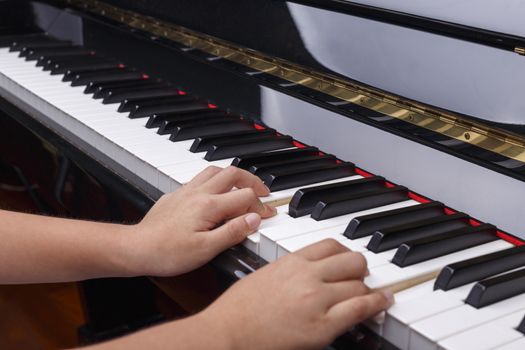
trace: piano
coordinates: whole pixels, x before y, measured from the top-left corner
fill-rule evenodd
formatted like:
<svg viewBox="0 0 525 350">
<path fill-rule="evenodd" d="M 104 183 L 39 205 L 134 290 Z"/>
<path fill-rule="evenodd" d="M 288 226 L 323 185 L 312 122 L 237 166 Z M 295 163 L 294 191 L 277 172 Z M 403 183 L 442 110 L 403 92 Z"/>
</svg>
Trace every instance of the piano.
<svg viewBox="0 0 525 350">
<path fill-rule="evenodd" d="M 31 209 L 44 213 L 103 220 L 137 221 L 161 195 L 177 189 L 207 166 L 237 166 L 256 174 L 271 188 L 271 195 L 263 200 L 277 207 L 278 215 L 265 221 L 242 245 L 226 251 L 201 270 L 175 278 L 103 279 L 80 283 L 88 323 L 79 332 L 84 343 L 105 339 L 169 318 L 190 314 L 203 308 L 232 282 L 281 257 L 322 239 L 332 238 L 367 257 L 370 273 L 365 282 L 372 288 L 394 288 L 397 303 L 385 313 L 347 332 L 331 346 L 336 349 L 525 349 L 525 210 L 521 202 L 525 195 L 525 131 L 521 112 L 525 104 L 520 89 L 525 81 L 525 33 L 519 16 L 522 5 L 509 1 L 483 4 L 482 11 L 465 2 L 448 7 L 434 3 L 318 0 L 250 1 L 139 2 L 86 0 L 0 1 L 0 115 L 2 142 L 0 153 L 3 188 L 21 189 L 32 199 Z"/>
</svg>

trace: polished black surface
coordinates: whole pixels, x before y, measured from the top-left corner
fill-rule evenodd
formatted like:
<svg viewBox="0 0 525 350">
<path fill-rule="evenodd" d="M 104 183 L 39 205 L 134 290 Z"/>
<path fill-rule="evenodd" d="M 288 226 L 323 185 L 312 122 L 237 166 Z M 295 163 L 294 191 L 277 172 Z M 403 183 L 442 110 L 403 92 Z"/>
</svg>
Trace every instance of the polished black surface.
<svg viewBox="0 0 525 350">
<path fill-rule="evenodd" d="M 487 306 L 523 293 L 525 292 L 525 269 L 521 269 L 510 272 L 481 281 L 475 284 L 472 288 L 465 302 L 470 305 L 476 308 L 482 308 Z"/>
<path fill-rule="evenodd" d="M 383 229 L 412 223 L 426 219 L 445 215 L 443 204 L 438 202 L 430 202 L 427 203 L 378 213 L 355 217 L 350 222 L 345 230 L 344 235 L 351 239 L 355 239 L 365 237 L 371 235 L 375 232 Z"/>
<path fill-rule="evenodd" d="M 427 32 L 511 51 L 516 47 L 525 47 L 525 38 L 521 37 L 422 17 L 350 2 L 337 0 L 311 0 L 279 1 L 257 0 L 248 3 L 240 0 L 230 1 L 226 3 L 215 0 L 196 0 L 190 7 L 184 2 L 142 1 L 127 2 L 123 0 L 105 0 L 110 4 L 172 22 L 258 51 L 325 72 L 354 79 L 351 67 L 342 67 L 340 58 L 345 55 L 337 45 L 341 44 L 331 38 L 345 32 L 343 22 L 353 22 L 361 18 L 374 21 L 387 23 L 397 27 L 406 27 L 422 32 Z M 493 114 L 481 120 L 474 115 L 465 116 L 492 126 L 525 135 L 525 129 L 521 123 L 503 122 L 505 117 Z M 332 32 L 324 26 L 308 20 L 320 17 L 326 11 L 332 12 L 333 23 Z M 298 20 L 299 16 L 305 17 L 305 23 Z M 415 53 L 407 52 L 407 60 Z M 359 39 L 367 41 L 367 36 Z"/>
<path fill-rule="evenodd" d="M 454 230 L 425 238 L 416 239 L 402 244 L 397 250 L 392 260 L 393 263 L 401 267 L 410 266 L 428 260 L 487 243 L 498 239 L 496 235 L 496 229 L 493 225 L 487 224 L 483 224 L 475 227 L 470 226 Z"/>
<path fill-rule="evenodd" d="M 457 229 L 469 226 L 467 215 L 462 213 L 456 213 L 451 215 L 445 215 L 433 217 L 424 220 L 416 221 L 410 224 L 395 226 L 389 228 L 378 230 L 373 234 L 367 246 L 370 251 L 377 253 L 396 248 L 403 243 L 414 240 L 434 236 L 449 231 L 453 229 Z"/>
<path fill-rule="evenodd" d="M 82 24 L 84 45 L 109 56 L 127 57 L 126 63 L 135 68 L 145 71 L 153 77 L 161 77 L 171 82 L 177 87 L 198 95 L 236 113 L 252 118 L 265 120 L 264 112 L 261 108 L 261 86 L 271 86 L 282 92 L 290 94 L 313 103 L 334 110 L 338 109 L 320 100 L 324 97 L 306 90 L 290 90 L 278 84 L 282 83 L 277 79 L 262 76 L 260 80 L 246 75 L 241 68 L 219 62 L 215 64 L 206 60 L 205 56 L 193 53 L 183 53 L 177 47 L 165 42 L 151 38 L 141 33 L 128 31 L 129 28 L 110 26 L 97 20 L 83 19 Z M 251 255 L 241 249 L 235 249 L 236 253 L 222 258 L 229 261 L 230 265 L 226 264 L 220 257 L 218 263 L 219 269 L 228 270 L 231 278 L 237 270 L 246 271 L 246 266 L 241 267 L 235 260 L 237 256 L 244 261 Z M 309 181 L 320 181 L 320 179 L 311 177 L 323 172 L 315 173 L 315 169 L 310 172 L 279 174 L 286 178 L 286 185 L 294 187 L 298 184 L 303 184 Z M 353 164 L 343 164 L 335 167 L 342 172 L 337 172 L 337 176 L 342 177 L 353 173 Z M 375 124 L 363 116 L 347 111 L 343 115 Z M 391 131 L 411 138 L 414 136 L 404 134 L 393 129 Z M 236 268 L 225 269 L 227 265 Z M 387 127 L 378 124 L 382 129 Z"/>
<path fill-rule="evenodd" d="M 291 217 L 298 217 L 310 214 L 318 203 L 322 201 L 333 202 L 333 201 L 346 199 L 359 193 L 364 193 L 383 188 L 385 187 L 385 180 L 381 177 L 368 177 L 370 178 L 346 181 L 328 185 L 316 186 L 298 190 L 293 196 L 290 202 L 288 212 Z"/>
<path fill-rule="evenodd" d="M 520 267 L 525 266 L 525 246 L 519 246 L 493 253 L 458 262 L 453 264 L 448 265 L 442 269 L 436 280 L 434 289 L 448 290 L 507 271 Z"/>
<path fill-rule="evenodd" d="M 480 165 L 516 178 L 525 179 L 525 167 L 516 166 L 513 162 L 500 164 L 501 160 L 492 153 L 467 144 L 461 148 L 462 141 L 455 142 L 453 147 L 448 145 L 449 138 L 441 135 L 436 139 L 433 132 L 399 121 L 381 121 L 381 115 L 377 113 L 355 105 L 338 106 L 331 104 L 333 98 L 299 86 L 287 86 L 287 82 L 267 74 L 247 75 L 250 70 L 226 60 L 207 60 L 212 56 L 195 50 L 182 51 L 178 45 L 123 26 L 113 26 L 103 23 L 102 18 L 92 19 L 83 18 L 83 39 L 85 45 L 109 56 L 126 57 L 128 64 L 153 76 L 162 77 L 183 89 L 234 111 L 239 114 L 262 120 L 271 119 L 262 109 L 263 103 L 262 91 L 267 87 L 306 100 L 311 103 L 384 130 L 446 152 Z M 272 28 L 265 29 L 269 24 L 254 25 L 252 31 L 238 31 L 237 21 L 244 21 L 240 15 L 230 21 L 216 19 L 207 23 L 212 34 L 220 26 L 222 38 L 228 40 L 237 33 L 241 37 L 246 33 L 256 31 L 269 36 L 258 39 L 258 47 L 243 39 L 231 40 L 274 55 L 324 71 L 332 72 L 329 67 L 320 66 L 303 47 L 303 42 L 289 19 L 290 15 L 286 6 L 279 2 L 261 2 L 260 13 L 266 12 L 274 18 L 283 17 L 281 21 L 272 22 Z M 179 12 L 180 16 L 188 16 L 177 23 L 205 31 L 206 28 L 198 25 L 203 19 L 193 21 L 194 16 L 186 13 L 187 9 Z M 252 12 L 255 6 L 241 5 L 236 11 L 246 10 L 246 18 L 252 18 L 251 24 L 257 23 L 256 14 Z M 501 125 L 496 122 L 484 120 L 487 124 L 511 129 L 515 132 L 520 132 L 520 125 Z M 287 36 L 288 40 L 268 40 L 278 29 L 280 37 Z M 194 10 L 202 9 L 208 4 L 204 2 L 195 4 Z M 226 12 L 232 9 L 225 4 L 216 10 Z M 246 40 L 253 36 L 246 34 Z M 192 22 L 194 26 L 189 26 L 187 22 Z M 225 18 L 231 18 L 231 12 Z M 294 124 L 290 119 L 287 123 Z"/>
<path fill-rule="evenodd" d="M 244 45 L 263 51 L 276 53 L 281 57 L 293 57 L 294 53 L 305 63 L 304 48 L 300 45 L 299 34 L 292 21 L 287 4 L 296 3 L 316 8 L 360 17 L 457 38 L 512 51 L 517 46 L 525 46 L 525 38 L 514 35 L 501 33 L 465 25 L 443 21 L 343 0 L 251 1 L 247 3 L 241 0 L 223 2 L 216 0 L 202 0 L 192 1 L 192 7 L 185 2 L 168 3 L 160 0 L 154 1 L 142 0 L 130 2 L 123 0 L 104 0 L 104 2 L 141 13 L 164 19 Z M 283 42 L 278 42 L 268 47 L 276 35 L 284 38 Z M 212 7 L 216 11 L 209 11 Z M 235 15 L 242 12 L 242 16 Z M 271 21 L 267 18 L 276 19 Z"/>
<path fill-rule="evenodd" d="M 302 169 L 282 171 L 281 170 L 273 172 L 262 177 L 263 182 L 268 186 L 271 191 L 276 191 L 303 186 L 346 177 L 354 175 L 354 164 L 350 163 L 338 163 L 340 164 L 326 165 L 316 165 Z"/>
</svg>

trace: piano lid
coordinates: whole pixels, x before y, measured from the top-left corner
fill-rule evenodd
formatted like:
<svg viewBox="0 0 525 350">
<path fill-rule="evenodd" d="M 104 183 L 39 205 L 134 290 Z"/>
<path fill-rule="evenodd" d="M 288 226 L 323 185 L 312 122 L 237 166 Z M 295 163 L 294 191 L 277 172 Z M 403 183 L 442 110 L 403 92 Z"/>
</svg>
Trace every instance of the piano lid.
<svg viewBox="0 0 525 350">
<path fill-rule="evenodd" d="M 439 0 L 413 1 L 407 0 L 387 1 L 383 0 L 353 0 L 352 2 L 346 1 L 341 2 L 360 4 L 372 6 L 388 10 L 405 13 L 455 24 L 477 28 L 502 33 L 524 37 L 525 35 L 525 27 L 523 24 L 523 14 L 525 10 L 525 4 L 523 1 L 509 0 L 491 1 L 493 0 L 460 1 L 446 2 Z"/>
<path fill-rule="evenodd" d="M 525 28 L 518 19 L 520 4 L 507 1 L 497 5 L 484 1 L 484 7 L 476 3 L 476 11 L 466 12 L 470 3 L 461 2 L 449 7 L 432 2 L 414 4 L 407 2 L 385 5 L 384 1 L 362 1 L 362 5 L 352 2 L 311 0 L 282 2 L 261 0 L 220 2 L 215 0 L 194 0 L 191 7 L 179 2 L 129 2 L 118 0 L 107 0 L 106 2 L 159 18 L 295 63 L 326 73 L 352 79 L 403 97 L 472 117 L 471 121 L 484 121 L 489 128 L 497 127 L 523 136 L 525 100 L 521 97 L 521 88 L 525 82 L 525 58 L 513 52 L 525 46 Z M 381 6 L 404 12 L 396 12 L 367 5 Z M 484 17 L 484 13 L 493 13 L 493 17 Z"/>
<path fill-rule="evenodd" d="M 162 12 L 163 16 L 149 17 L 93 0 L 87 1 L 68 0 L 68 3 L 157 36 L 234 62 L 286 81 L 280 86 L 296 88 L 300 85 L 336 99 L 332 104 L 349 103 L 359 109 L 363 108 L 410 124 L 442 134 L 457 141 L 471 144 L 512 159 L 511 167 L 521 166 L 525 159 L 525 136 L 522 112 L 525 106 L 520 88 L 525 82 L 525 57 L 502 49 L 370 19 L 292 2 L 271 2 L 255 0 L 249 4 L 233 1 L 219 4 L 212 0 L 195 0 L 195 6 L 179 6 L 171 3 L 157 8 L 138 3 L 137 7 L 144 7 L 142 13 Z M 169 21 L 159 21 L 160 17 L 177 17 L 176 25 Z M 199 32 L 180 27 L 178 23 L 198 28 Z M 268 22 L 267 18 L 279 18 L 278 22 Z M 216 12 L 205 11 L 214 8 Z"/>
</svg>

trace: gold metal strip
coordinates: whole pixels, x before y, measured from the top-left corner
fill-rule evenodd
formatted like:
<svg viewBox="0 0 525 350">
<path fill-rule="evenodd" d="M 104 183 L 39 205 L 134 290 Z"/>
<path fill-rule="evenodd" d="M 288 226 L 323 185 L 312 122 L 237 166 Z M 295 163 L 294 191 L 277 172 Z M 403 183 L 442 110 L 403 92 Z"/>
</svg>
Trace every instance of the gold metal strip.
<svg viewBox="0 0 525 350">
<path fill-rule="evenodd" d="M 226 41 L 148 16 L 142 15 L 95 0 L 61 0 L 67 4 L 127 25 L 134 28 L 174 41 L 187 47 L 197 49 L 251 68 L 257 71 L 264 72 L 324 93 L 333 97 L 359 105 L 395 118 L 502 155 L 525 163 L 525 138 L 507 131 L 492 128 L 480 123 L 468 120 L 458 115 L 427 106 L 415 101 L 405 99 L 359 83 L 323 73 L 277 58 L 269 56 L 253 50 L 235 45 Z M 525 52 L 524 48 L 515 48 L 517 53 Z"/>
</svg>

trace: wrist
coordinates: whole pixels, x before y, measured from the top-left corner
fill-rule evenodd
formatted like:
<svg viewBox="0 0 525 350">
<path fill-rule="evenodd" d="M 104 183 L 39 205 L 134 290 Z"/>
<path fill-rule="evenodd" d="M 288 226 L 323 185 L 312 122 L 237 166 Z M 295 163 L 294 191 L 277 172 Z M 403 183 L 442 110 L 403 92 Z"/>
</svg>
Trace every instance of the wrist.
<svg viewBox="0 0 525 350">
<path fill-rule="evenodd" d="M 211 311 L 208 308 L 191 317 L 193 323 L 195 321 L 195 327 L 202 330 L 202 334 L 206 334 L 209 335 L 214 345 L 214 349 L 236 350 L 241 348 L 238 339 L 235 335 L 241 329 L 235 329 L 228 320 L 224 319 L 225 315 L 218 315 L 222 317 L 215 317 Z"/>
<path fill-rule="evenodd" d="M 112 264 L 115 266 L 116 276 L 121 277 L 130 277 L 141 276 L 145 274 L 144 267 L 141 262 L 140 253 L 140 231 L 138 224 L 128 225 L 120 223 L 115 231 L 111 233 L 114 235 L 114 249 L 111 253 L 113 259 Z"/>
</svg>

